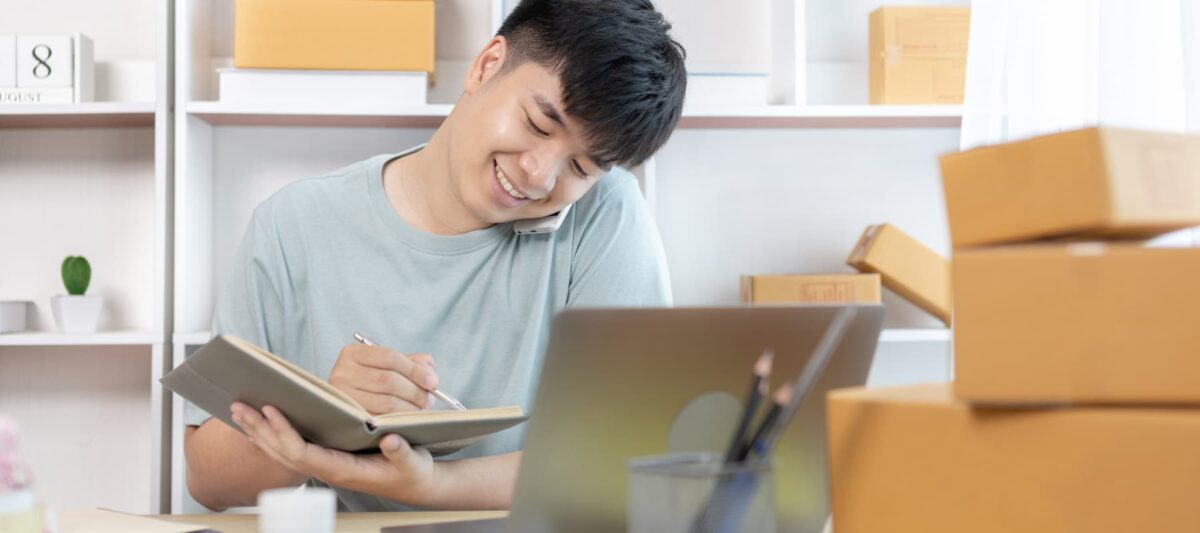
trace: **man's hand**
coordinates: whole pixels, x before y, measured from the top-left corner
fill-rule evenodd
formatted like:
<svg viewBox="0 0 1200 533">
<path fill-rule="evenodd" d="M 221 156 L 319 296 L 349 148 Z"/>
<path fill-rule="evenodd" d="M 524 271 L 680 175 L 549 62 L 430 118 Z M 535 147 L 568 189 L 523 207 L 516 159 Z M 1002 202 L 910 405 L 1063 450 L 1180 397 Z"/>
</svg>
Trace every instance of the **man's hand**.
<svg viewBox="0 0 1200 533">
<path fill-rule="evenodd" d="M 440 466 L 424 448 L 412 448 L 401 436 L 393 434 L 386 436 L 380 444 L 383 454 L 357 455 L 325 448 L 305 441 L 276 408 L 266 405 L 261 412 L 239 402 L 231 407 L 233 420 L 244 430 L 249 440 L 278 463 L 294 471 L 305 474 L 331 485 L 373 494 L 414 506 L 430 507 L 443 498 L 438 483 Z"/>
<path fill-rule="evenodd" d="M 432 356 L 426 353 L 418 353 L 406 355 L 384 347 L 359 344 L 349 344 L 342 349 L 331 371 L 329 383 L 347 394 L 372 414 L 419 410 L 431 407 L 433 399 L 429 391 L 437 387 L 438 380 Z"/>
</svg>

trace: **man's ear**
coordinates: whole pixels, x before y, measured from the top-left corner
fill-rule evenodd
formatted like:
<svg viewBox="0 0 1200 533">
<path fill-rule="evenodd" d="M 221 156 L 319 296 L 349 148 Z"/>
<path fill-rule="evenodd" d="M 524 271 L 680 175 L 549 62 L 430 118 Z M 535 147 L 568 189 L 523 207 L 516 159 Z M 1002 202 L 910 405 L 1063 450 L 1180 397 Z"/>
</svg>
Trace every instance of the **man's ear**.
<svg viewBox="0 0 1200 533">
<path fill-rule="evenodd" d="M 464 82 L 464 93 L 474 94 L 489 80 L 495 76 L 502 68 L 507 56 L 507 39 L 502 36 L 495 36 L 487 44 L 474 60 L 467 72 Z"/>
</svg>

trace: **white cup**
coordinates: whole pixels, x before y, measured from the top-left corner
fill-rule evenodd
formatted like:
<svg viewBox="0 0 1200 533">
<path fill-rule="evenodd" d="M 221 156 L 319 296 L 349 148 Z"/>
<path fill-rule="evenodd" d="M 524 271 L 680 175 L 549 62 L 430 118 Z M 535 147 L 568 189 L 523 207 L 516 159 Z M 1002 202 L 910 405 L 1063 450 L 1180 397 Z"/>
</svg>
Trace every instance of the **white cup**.
<svg viewBox="0 0 1200 533">
<path fill-rule="evenodd" d="M 333 489 L 302 487 L 300 489 L 288 488 L 272 489 L 261 492 L 258 496 L 257 502 L 259 510 L 258 527 L 259 533 L 333 533 L 336 517 L 336 496 Z"/>
</svg>

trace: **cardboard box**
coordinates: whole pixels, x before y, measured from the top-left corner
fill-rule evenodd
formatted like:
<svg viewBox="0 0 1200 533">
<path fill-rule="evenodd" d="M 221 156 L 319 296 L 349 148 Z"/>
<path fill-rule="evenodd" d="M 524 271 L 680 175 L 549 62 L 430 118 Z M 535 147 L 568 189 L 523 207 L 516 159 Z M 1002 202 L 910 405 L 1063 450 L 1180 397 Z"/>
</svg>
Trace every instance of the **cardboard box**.
<svg viewBox="0 0 1200 533">
<path fill-rule="evenodd" d="M 834 529 L 837 533 L 916 532 L 927 533 L 1012 533 L 1069 532 L 1106 533 L 1194 531 L 1200 522 L 1200 506 L 1194 504 L 1200 485 L 1200 409 L 1166 408 L 1102 408 L 999 410 L 972 409 L 967 403 L 954 399 L 948 383 L 876 389 L 845 389 L 831 392 L 827 402 L 831 495 Z"/>
<path fill-rule="evenodd" d="M 434 0 L 236 0 L 234 65 L 239 68 L 423 71 L 433 74 L 435 59 Z"/>
<path fill-rule="evenodd" d="M 949 262 L 943 257 L 890 224 L 870 225 L 864 232 L 848 258 L 847 263 L 861 272 L 881 274 L 883 285 L 950 325 L 950 283 Z"/>
<path fill-rule="evenodd" d="M 993 244 L 1064 236 L 1121 237 L 1146 237 L 1200 224 L 1200 136 L 1106 128 L 1088 128 L 941 156 L 941 169 L 951 236 L 954 246 Z"/>
<path fill-rule="evenodd" d="M 871 104 L 961 104 L 963 100 L 970 12 L 970 8 L 940 7 L 884 7 L 876 10 L 869 16 L 869 94 Z"/>
<path fill-rule="evenodd" d="M 741 277 L 741 302 L 747 304 L 778 303 L 881 303 L 881 277 L 877 274 L 835 274 L 833 275 L 746 275 Z"/>
<path fill-rule="evenodd" d="M 954 310 L 955 391 L 964 399 L 992 403 L 1200 403 L 1200 248 L 1144 248 L 1134 244 L 1077 243 L 1068 245 L 1048 244 L 957 250 L 953 258 Z"/>
</svg>

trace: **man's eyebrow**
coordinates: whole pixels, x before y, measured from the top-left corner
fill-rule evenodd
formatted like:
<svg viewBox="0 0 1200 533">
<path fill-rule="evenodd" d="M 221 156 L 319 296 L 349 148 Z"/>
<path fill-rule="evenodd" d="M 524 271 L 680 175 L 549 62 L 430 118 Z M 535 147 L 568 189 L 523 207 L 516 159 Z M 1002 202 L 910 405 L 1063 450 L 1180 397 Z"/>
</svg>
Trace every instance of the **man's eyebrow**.
<svg viewBox="0 0 1200 533">
<path fill-rule="evenodd" d="M 556 107 L 547 99 L 543 96 L 537 93 L 533 93 L 533 98 L 536 104 L 545 115 L 561 127 L 566 128 L 565 122 L 563 120 L 561 115 Z"/>
<path fill-rule="evenodd" d="M 536 105 L 545 115 L 565 130 L 567 127 L 558 109 L 546 98 L 542 95 L 531 91 L 532 96 Z M 601 159 L 592 153 L 586 156 L 594 166 L 598 168 L 606 174 L 611 168 L 606 168 L 600 163 Z"/>
</svg>

